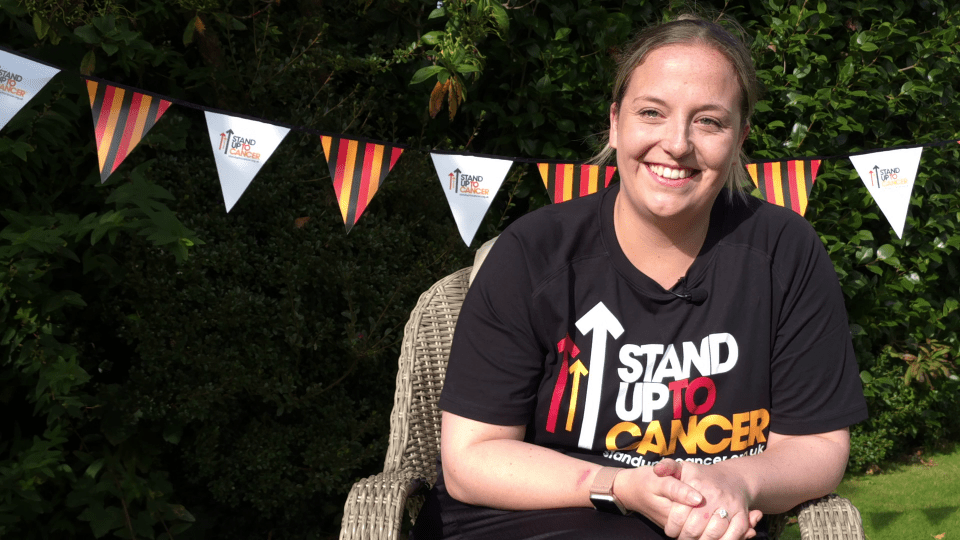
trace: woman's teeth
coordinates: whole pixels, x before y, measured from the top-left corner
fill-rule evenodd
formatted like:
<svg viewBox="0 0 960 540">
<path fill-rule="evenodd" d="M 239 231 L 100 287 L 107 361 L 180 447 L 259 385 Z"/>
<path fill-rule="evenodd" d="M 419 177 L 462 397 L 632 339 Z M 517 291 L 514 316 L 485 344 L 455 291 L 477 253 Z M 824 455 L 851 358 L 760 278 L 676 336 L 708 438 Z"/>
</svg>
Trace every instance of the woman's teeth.
<svg viewBox="0 0 960 540">
<path fill-rule="evenodd" d="M 650 165 L 650 169 L 659 176 L 669 179 L 680 179 L 692 176 L 696 172 L 692 169 L 676 169 L 667 167 L 660 165 Z"/>
</svg>

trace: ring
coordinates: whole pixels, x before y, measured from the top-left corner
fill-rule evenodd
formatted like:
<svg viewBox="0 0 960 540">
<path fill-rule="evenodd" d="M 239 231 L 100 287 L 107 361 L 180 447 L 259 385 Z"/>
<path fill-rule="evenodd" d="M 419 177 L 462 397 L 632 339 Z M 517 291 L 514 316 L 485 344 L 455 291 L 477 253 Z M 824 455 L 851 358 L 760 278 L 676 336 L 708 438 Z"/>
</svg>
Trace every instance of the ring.
<svg viewBox="0 0 960 540">
<path fill-rule="evenodd" d="M 727 510 L 720 508 L 722 509 L 718 509 L 715 513 L 720 517 L 723 519 L 727 518 L 728 514 Z"/>
</svg>

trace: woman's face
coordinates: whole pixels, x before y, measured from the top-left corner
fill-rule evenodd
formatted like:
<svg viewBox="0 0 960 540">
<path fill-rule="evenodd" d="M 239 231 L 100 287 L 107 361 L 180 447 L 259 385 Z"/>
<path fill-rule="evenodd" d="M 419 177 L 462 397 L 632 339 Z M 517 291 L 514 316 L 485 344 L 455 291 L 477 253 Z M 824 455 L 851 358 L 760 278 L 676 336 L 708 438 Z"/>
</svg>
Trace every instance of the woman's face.
<svg viewBox="0 0 960 540">
<path fill-rule="evenodd" d="M 617 150 L 617 160 L 621 181 L 621 195 L 626 210 L 637 213 L 638 217 L 655 221 L 674 218 L 683 221 L 709 216 L 709 210 L 733 167 L 748 129 L 743 129 L 740 112 L 741 92 L 735 70 L 727 58 L 713 48 L 701 45 L 673 44 L 655 49 L 633 70 L 622 102 L 611 107 L 610 145 Z"/>
</svg>

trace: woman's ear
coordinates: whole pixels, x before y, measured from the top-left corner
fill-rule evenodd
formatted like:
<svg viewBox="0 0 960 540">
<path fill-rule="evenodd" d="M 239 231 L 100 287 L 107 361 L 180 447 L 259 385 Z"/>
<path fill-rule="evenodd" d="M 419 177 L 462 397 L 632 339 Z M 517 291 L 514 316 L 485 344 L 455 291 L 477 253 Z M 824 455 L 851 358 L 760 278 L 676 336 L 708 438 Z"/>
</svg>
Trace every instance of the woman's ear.
<svg viewBox="0 0 960 540">
<path fill-rule="evenodd" d="M 750 132 L 751 127 L 752 126 L 748 123 L 744 125 L 744 126 L 739 143 L 741 150 L 744 143 Z"/>
<path fill-rule="evenodd" d="M 610 107 L 610 124 L 608 140 L 608 147 L 615 149 L 617 148 L 618 118 L 618 107 L 617 103 L 612 103 Z"/>
</svg>

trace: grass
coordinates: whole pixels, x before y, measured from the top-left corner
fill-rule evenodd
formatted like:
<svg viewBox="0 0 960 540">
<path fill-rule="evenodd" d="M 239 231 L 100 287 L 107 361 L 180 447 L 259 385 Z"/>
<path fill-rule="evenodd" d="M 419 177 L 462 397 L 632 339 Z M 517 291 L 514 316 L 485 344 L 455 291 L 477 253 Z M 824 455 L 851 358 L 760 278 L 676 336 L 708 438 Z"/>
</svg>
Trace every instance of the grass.
<svg viewBox="0 0 960 540">
<path fill-rule="evenodd" d="M 860 511 L 867 540 L 960 540 L 960 446 L 955 445 L 931 454 L 920 452 L 899 462 L 888 464 L 879 472 L 872 474 L 847 475 L 837 490 L 838 494 L 851 500 Z M 781 540 L 800 540 L 799 527 L 792 523 L 784 533 Z"/>
</svg>

